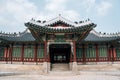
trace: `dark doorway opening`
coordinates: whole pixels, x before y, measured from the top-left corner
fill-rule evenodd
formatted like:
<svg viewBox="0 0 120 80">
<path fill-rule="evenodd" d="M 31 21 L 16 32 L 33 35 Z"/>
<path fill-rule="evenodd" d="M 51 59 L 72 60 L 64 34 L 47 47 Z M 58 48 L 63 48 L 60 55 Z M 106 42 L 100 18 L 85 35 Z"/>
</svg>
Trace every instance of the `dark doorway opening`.
<svg viewBox="0 0 120 80">
<path fill-rule="evenodd" d="M 70 59 L 71 47 L 69 44 L 51 44 L 49 48 L 50 54 L 50 59 L 51 63 L 69 63 Z"/>
</svg>

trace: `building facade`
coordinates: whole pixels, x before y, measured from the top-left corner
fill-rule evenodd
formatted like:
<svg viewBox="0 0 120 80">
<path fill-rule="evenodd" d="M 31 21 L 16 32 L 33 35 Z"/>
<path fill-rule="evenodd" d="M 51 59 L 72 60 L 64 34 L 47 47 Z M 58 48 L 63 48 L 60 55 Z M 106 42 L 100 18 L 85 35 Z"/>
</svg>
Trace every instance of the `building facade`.
<svg viewBox="0 0 120 80">
<path fill-rule="evenodd" d="M 99 33 L 93 29 L 96 27 L 96 24 L 95 24 L 88 19 L 88 20 L 77 22 L 73 22 L 66 19 L 59 15 L 59 16 L 49 21 L 43 21 L 37 20 L 37 21 L 33 19 L 25 24 L 25 25 L 27 28 L 24 32 L 14 33 L 15 34 L 2 33 L 1 31 L 0 36 L 0 61 L 9 62 L 13 63 L 14 62 L 22 62 L 23 64 L 26 62 L 35 62 L 36 64 L 39 63 L 44 63 L 44 62 L 52 64 L 57 63 L 71 63 L 73 64 L 73 68 L 72 69 L 74 70 L 76 66 L 74 66 L 78 63 L 84 64 L 88 62 L 113 62 L 120 61 L 120 33 L 110 34 L 103 33 Z"/>
</svg>

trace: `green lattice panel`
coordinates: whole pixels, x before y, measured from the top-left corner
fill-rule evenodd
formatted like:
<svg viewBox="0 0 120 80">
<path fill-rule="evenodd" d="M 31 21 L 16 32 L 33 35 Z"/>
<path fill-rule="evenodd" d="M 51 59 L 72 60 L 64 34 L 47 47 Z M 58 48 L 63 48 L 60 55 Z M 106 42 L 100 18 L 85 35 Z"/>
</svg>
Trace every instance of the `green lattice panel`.
<svg viewBox="0 0 120 80">
<path fill-rule="evenodd" d="M 107 57 L 107 47 L 102 46 L 100 47 L 99 48 L 99 56 L 102 57 Z"/>
<path fill-rule="evenodd" d="M 4 57 L 4 48 L 0 48 L 0 57 Z"/>
<path fill-rule="evenodd" d="M 15 57 L 21 57 L 21 48 L 19 47 L 13 47 L 13 51 L 12 56 Z"/>
<path fill-rule="evenodd" d="M 77 58 L 82 58 L 83 54 L 82 56 L 82 48 L 77 48 L 76 50 Z"/>
<path fill-rule="evenodd" d="M 24 50 L 24 57 L 27 58 L 34 58 L 34 47 L 25 47 Z"/>
<path fill-rule="evenodd" d="M 93 45 L 89 45 L 88 48 L 84 49 L 86 50 L 86 58 L 95 58 L 96 56 L 96 50 Z"/>
<path fill-rule="evenodd" d="M 37 58 L 44 58 L 44 49 L 38 49 Z"/>
<path fill-rule="evenodd" d="M 116 56 L 119 57 L 120 57 L 120 49 L 118 47 L 116 50 Z"/>
</svg>

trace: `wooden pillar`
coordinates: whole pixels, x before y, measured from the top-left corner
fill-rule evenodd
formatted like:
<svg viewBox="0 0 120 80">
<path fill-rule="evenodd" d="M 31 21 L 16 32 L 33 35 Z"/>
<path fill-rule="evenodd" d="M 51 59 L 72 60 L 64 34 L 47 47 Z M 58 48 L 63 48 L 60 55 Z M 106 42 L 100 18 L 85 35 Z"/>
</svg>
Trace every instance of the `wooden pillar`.
<svg viewBox="0 0 120 80">
<path fill-rule="evenodd" d="M 83 51 L 83 62 L 86 62 L 86 58 L 85 51 L 85 45 L 84 44 L 82 45 Z"/>
<path fill-rule="evenodd" d="M 110 49 L 110 60 L 113 61 L 114 61 L 114 55 L 113 50 L 113 46 L 111 46 Z"/>
<path fill-rule="evenodd" d="M 112 61 L 114 61 L 114 57 L 113 46 L 111 46 L 111 55 Z"/>
<path fill-rule="evenodd" d="M 9 57 L 9 46 L 7 46 L 7 47 L 6 51 L 7 49 L 6 54 L 6 63 L 8 63 Z"/>
<path fill-rule="evenodd" d="M 109 58 L 111 62 L 112 60 L 112 48 L 110 46 L 109 51 Z"/>
<path fill-rule="evenodd" d="M 12 57 L 13 49 L 13 44 L 11 44 L 10 51 L 11 63 L 12 65 L 12 59 L 13 55 Z"/>
<path fill-rule="evenodd" d="M 98 48 L 98 44 L 95 45 L 96 49 L 96 61 L 99 62 L 99 55 Z"/>
<path fill-rule="evenodd" d="M 113 48 L 113 59 L 115 62 L 116 58 L 116 50 L 117 49 Z"/>
<path fill-rule="evenodd" d="M 10 58 L 10 46 L 8 46 L 7 51 L 7 61 L 11 61 Z"/>
<path fill-rule="evenodd" d="M 23 63 L 24 65 L 24 44 L 22 44 L 22 51 L 21 56 L 21 60 Z"/>
<path fill-rule="evenodd" d="M 110 61 L 110 50 L 108 44 L 106 45 L 107 47 L 107 53 L 108 61 Z"/>
<path fill-rule="evenodd" d="M 7 63 L 7 59 L 8 53 L 8 47 L 9 46 L 5 47 L 5 50 L 4 55 L 6 63 Z"/>
<path fill-rule="evenodd" d="M 47 53 L 47 42 L 45 40 L 44 45 L 44 62 L 48 61 L 47 60 L 47 55 L 46 57 Z"/>
<path fill-rule="evenodd" d="M 74 51 L 74 56 L 73 59 L 74 57 L 74 62 L 77 62 L 76 51 L 76 43 L 77 42 L 73 41 L 73 45 Z"/>
<path fill-rule="evenodd" d="M 36 44 L 34 48 L 34 60 L 37 64 L 37 53 L 38 45 Z"/>
<path fill-rule="evenodd" d="M 4 60 L 6 57 L 6 46 L 4 49 Z"/>
</svg>

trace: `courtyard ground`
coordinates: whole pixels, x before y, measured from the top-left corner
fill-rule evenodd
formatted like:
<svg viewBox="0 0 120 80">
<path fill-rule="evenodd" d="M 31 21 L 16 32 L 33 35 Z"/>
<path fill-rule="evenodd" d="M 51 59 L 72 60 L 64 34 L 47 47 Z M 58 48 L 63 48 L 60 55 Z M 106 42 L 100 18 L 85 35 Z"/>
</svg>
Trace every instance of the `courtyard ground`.
<svg viewBox="0 0 120 80">
<path fill-rule="evenodd" d="M 64 71 L 60 72 L 52 71 L 48 74 L 45 75 L 43 74 L 41 68 L 42 70 L 42 66 L 40 64 L 38 65 L 26 65 L 28 64 L 23 65 L 19 64 L 20 65 L 16 64 L 0 64 L 0 80 L 120 80 L 120 70 L 115 69 L 113 70 L 101 70 L 103 71 L 99 70 L 83 70 L 79 71 L 79 75 L 75 75 L 71 73 L 73 72 L 69 71 Z"/>
</svg>

